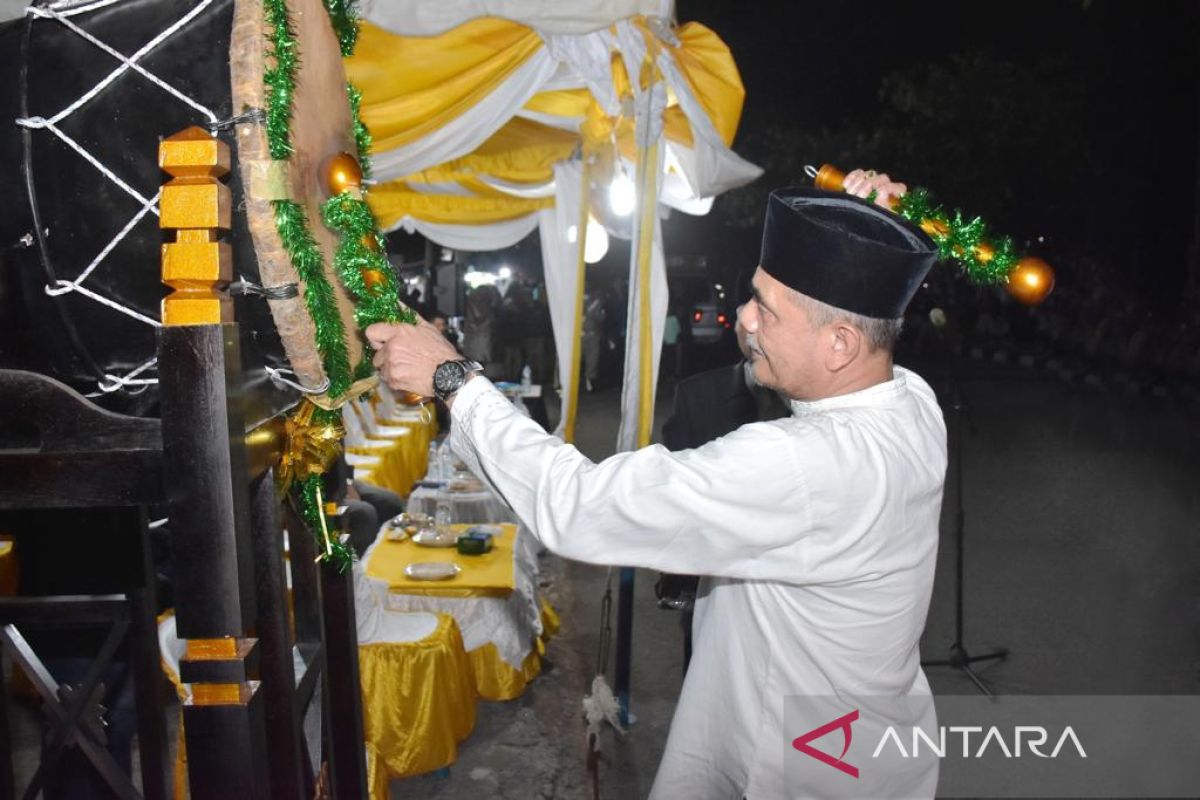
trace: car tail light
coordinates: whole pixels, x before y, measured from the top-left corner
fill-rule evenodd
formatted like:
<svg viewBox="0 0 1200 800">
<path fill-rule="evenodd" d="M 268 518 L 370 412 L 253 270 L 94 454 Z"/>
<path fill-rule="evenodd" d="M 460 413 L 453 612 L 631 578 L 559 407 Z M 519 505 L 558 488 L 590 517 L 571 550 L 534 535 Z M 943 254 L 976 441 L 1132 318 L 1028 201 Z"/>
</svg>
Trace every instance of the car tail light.
<svg viewBox="0 0 1200 800">
<path fill-rule="evenodd" d="M 698 323 L 702 320 L 703 314 L 702 310 L 696 309 L 693 314 L 693 321 Z"/>
<path fill-rule="evenodd" d="M 727 318 L 725 314 L 722 313 L 717 315 L 717 320 L 718 324 L 725 325 L 727 321 Z"/>
</svg>

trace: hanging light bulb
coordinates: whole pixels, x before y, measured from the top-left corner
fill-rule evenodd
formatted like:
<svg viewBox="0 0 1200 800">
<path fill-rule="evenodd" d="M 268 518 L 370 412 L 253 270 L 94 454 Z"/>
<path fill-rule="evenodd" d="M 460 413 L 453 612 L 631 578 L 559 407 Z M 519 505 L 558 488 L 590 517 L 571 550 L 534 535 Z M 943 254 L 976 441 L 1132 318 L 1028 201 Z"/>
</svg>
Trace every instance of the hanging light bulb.
<svg viewBox="0 0 1200 800">
<path fill-rule="evenodd" d="M 594 264 L 601 260 L 609 250 L 609 238 L 606 229 L 594 218 L 589 216 L 586 232 L 586 237 L 584 249 L 584 259 L 586 264 Z"/>
<path fill-rule="evenodd" d="M 621 217 L 629 216 L 634 210 L 636 206 L 636 188 L 633 181 L 623 169 L 619 169 L 609 189 L 609 204 L 613 213 Z"/>
</svg>

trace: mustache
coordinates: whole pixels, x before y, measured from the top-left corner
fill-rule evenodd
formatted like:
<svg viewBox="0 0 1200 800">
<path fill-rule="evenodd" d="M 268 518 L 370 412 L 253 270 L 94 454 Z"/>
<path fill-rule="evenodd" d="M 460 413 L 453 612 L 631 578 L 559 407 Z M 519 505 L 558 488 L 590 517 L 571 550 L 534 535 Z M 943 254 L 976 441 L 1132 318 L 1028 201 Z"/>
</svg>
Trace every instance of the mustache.
<svg viewBox="0 0 1200 800">
<path fill-rule="evenodd" d="M 747 348 L 754 354 L 761 357 L 764 354 L 758 344 L 757 334 L 753 333 L 747 333 L 745 339 Z"/>
</svg>

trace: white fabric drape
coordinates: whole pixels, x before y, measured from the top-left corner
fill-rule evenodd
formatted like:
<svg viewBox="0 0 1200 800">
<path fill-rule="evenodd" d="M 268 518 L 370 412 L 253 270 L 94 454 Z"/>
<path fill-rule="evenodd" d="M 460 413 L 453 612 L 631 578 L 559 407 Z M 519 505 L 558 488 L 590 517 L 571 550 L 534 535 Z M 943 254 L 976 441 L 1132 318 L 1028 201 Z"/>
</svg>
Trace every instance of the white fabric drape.
<svg viewBox="0 0 1200 800">
<path fill-rule="evenodd" d="M 582 186 L 582 165 L 577 162 L 565 162 L 554 165 L 556 207 L 539 211 L 539 225 L 547 299 L 555 341 L 561 383 L 565 388 L 569 379 L 568 370 L 579 367 L 572 364 L 575 341 L 578 283 L 578 243 L 569 241 L 567 233 L 570 228 L 579 224 Z M 561 436 L 569 411 L 564 405 L 555 434 Z M 564 391 L 563 403 L 568 400 Z"/>
<path fill-rule="evenodd" d="M 526 237 L 538 226 L 539 214 L 535 212 L 521 217 L 489 224 L 465 225 L 431 222 L 406 216 L 388 230 L 402 229 L 409 233 L 419 233 L 439 245 L 457 250 L 477 252 L 502 249 L 516 244 Z"/>
<path fill-rule="evenodd" d="M 639 312 L 640 296 L 633 264 L 636 257 L 631 257 L 630 281 L 624 376 L 621 403 L 621 423 L 618 434 L 617 451 L 632 450 L 638 448 L 638 424 L 640 373 L 640 337 L 644 334 L 637 322 Z M 654 238 L 651 251 L 651 315 L 652 385 L 656 384 L 660 363 L 660 354 L 668 302 L 668 290 L 664 255 L 662 245 L 661 222 L 656 217 L 654 225 Z M 636 249 L 636 235 L 630 249 Z"/>
<path fill-rule="evenodd" d="M 666 53 L 661 53 L 657 60 L 659 67 L 675 94 L 693 132 L 693 149 L 675 144 L 675 149 L 682 173 L 688 181 L 696 198 L 710 198 L 727 190 L 744 185 L 758 178 L 764 170 L 742 158 L 726 146 L 673 59 Z"/>
<path fill-rule="evenodd" d="M 361 0 L 359 7 L 361 16 L 379 26 L 398 34 L 412 36 L 436 36 L 477 17 L 498 17 L 522 23 L 539 31 L 558 33 L 580 34 L 604 28 L 625 17 L 641 15 L 674 18 L 674 0 L 436 0 Z"/>
<path fill-rule="evenodd" d="M 640 353 L 643 337 L 651 336 L 651 362 L 650 366 L 651 408 L 657 380 L 663 333 L 668 303 L 668 290 L 660 220 L 657 211 L 665 149 L 659 146 L 656 161 L 648 165 L 654 177 L 652 197 L 639 197 L 631 239 L 625 361 L 621 406 L 621 424 L 618 432 L 617 451 L 633 450 L 639 447 L 639 410 L 641 406 L 640 387 L 643 367 Z M 647 91 L 638 91 L 636 98 L 637 107 L 636 128 L 639 150 L 646 150 L 656 142 L 662 143 L 662 112 L 666 105 L 666 87 L 658 81 Z M 646 331 L 641 323 L 642 290 L 639 278 L 639 242 L 641 235 L 642 209 L 645 202 L 655 206 L 650 255 L 650 329 Z M 638 177 L 639 191 L 643 179 L 639 173 Z"/>
</svg>

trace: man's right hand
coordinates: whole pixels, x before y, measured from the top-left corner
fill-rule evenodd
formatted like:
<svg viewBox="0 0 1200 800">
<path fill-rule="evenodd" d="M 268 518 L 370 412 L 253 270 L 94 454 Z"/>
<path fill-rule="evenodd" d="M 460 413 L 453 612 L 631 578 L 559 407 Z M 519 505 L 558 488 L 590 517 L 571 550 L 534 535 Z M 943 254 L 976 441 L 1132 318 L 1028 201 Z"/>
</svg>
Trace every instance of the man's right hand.
<svg viewBox="0 0 1200 800">
<path fill-rule="evenodd" d="M 866 199 L 873 190 L 876 194 L 874 202 L 885 209 L 891 210 L 895 199 L 907 193 L 907 184 L 893 182 L 887 174 L 879 174 L 872 170 L 855 169 L 847 174 L 843 182 L 843 188 L 845 192 Z"/>
</svg>

